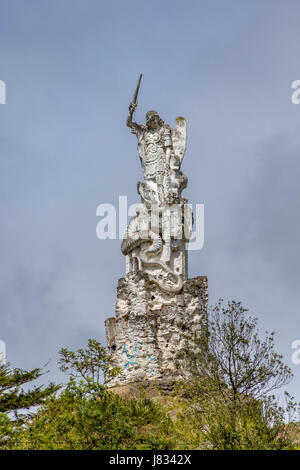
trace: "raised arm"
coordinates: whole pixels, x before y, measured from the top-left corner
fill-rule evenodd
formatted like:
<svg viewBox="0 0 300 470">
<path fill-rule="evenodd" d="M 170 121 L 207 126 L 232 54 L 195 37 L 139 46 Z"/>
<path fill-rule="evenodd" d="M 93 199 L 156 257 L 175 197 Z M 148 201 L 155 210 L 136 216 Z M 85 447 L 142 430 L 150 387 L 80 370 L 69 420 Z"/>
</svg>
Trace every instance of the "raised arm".
<svg viewBox="0 0 300 470">
<path fill-rule="evenodd" d="M 133 115 L 137 105 L 135 103 L 131 102 L 129 106 L 129 115 L 128 115 L 126 123 L 129 128 L 131 128 L 131 132 L 135 134 L 136 134 L 143 129 L 143 126 L 136 123 L 132 121 Z"/>
</svg>

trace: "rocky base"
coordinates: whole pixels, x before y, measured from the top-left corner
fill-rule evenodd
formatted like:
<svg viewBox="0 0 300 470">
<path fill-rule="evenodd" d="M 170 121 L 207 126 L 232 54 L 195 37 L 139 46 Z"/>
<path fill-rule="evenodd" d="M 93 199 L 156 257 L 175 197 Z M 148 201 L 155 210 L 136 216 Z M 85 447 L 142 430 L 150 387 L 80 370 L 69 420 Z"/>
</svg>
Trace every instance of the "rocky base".
<svg viewBox="0 0 300 470">
<path fill-rule="evenodd" d="M 147 274 L 140 272 L 134 274 L 130 274 L 119 280 L 116 309 L 116 316 L 105 321 L 108 348 L 116 365 L 121 368 L 121 374 L 114 378 L 106 380 L 106 384 L 109 388 L 126 384 L 151 381 L 171 383 L 182 375 L 176 359 L 176 355 L 183 347 L 185 340 L 185 335 L 200 335 L 206 325 L 208 292 L 207 277 L 203 276 L 190 279 L 184 281 L 182 291 L 177 294 L 170 294 L 163 292 L 156 286 L 150 283 Z"/>
<path fill-rule="evenodd" d="M 153 381 L 151 380 L 140 382 L 132 382 L 128 384 L 112 386 L 109 390 L 124 398 L 139 398 L 144 395 L 147 399 L 151 399 L 159 397 L 172 395 L 172 393 L 174 390 L 175 381 L 173 380 L 166 381 L 162 380 Z"/>
</svg>

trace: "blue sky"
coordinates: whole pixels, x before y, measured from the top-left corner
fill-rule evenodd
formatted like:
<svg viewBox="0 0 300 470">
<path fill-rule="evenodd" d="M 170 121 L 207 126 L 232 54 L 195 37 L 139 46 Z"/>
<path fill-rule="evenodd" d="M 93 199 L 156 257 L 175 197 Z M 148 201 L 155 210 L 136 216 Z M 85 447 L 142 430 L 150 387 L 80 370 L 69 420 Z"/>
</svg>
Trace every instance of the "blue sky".
<svg viewBox="0 0 300 470">
<path fill-rule="evenodd" d="M 241 300 L 259 320 L 260 330 L 276 331 L 276 345 L 296 376 L 288 388 L 299 399 L 300 367 L 291 363 L 291 343 L 300 337 L 300 256 L 299 252 L 300 166 L 300 107 L 291 103 L 291 82 L 299 79 L 300 3 L 296 0 L 236 0 L 160 1 L 26 0 L 0 0 L 0 77 L 7 85 L 7 104 L 0 106 L 0 215 L 0 339 L 6 341 L 8 358 L 17 367 L 31 368 L 50 361 L 48 378 L 62 379 L 56 368 L 57 352 L 61 346 L 76 348 L 84 346 L 90 336 L 105 342 L 104 319 L 114 314 L 117 280 L 124 275 L 124 261 L 119 241 L 101 241 L 96 238 L 96 207 L 101 203 L 117 204 L 119 195 L 127 195 L 129 203 L 138 202 L 136 183 L 141 174 L 135 139 L 125 125 L 127 110 L 139 73 L 144 74 L 136 117 L 140 123 L 149 109 L 157 109 L 165 121 L 174 126 L 176 116 L 183 115 L 188 122 L 188 147 L 182 167 L 190 183 L 184 194 L 192 204 L 205 204 L 205 247 L 189 255 L 190 276 L 208 275 L 210 304 L 219 298 Z"/>
</svg>

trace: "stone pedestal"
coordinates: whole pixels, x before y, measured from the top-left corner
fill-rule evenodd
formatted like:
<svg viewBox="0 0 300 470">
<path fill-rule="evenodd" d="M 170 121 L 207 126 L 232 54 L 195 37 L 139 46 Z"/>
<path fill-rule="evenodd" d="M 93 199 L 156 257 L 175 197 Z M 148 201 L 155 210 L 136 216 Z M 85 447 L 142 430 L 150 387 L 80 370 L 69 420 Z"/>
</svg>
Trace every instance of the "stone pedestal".
<svg viewBox="0 0 300 470">
<path fill-rule="evenodd" d="M 159 288 L 150 282 L 147 273 L 140 272 L 134 273 L 129 273 L 126 277 L 119 279 L 115 317 L 107 319 L 105 323 L 108 348 L 116 365 L 121 368 L 121 374 L 114 378 L 106 381 L 106 386 L 111 387 L 136 382 L 170 380 L 180 379 L 181 374 L 176 355 L 183 347 L 186 335 L 199 335 L 206 326 L 208 293 L 207 278 L 203 276 L 185 280 L 181 292 L 176 294 L 163 292 Z"/>
</svg>

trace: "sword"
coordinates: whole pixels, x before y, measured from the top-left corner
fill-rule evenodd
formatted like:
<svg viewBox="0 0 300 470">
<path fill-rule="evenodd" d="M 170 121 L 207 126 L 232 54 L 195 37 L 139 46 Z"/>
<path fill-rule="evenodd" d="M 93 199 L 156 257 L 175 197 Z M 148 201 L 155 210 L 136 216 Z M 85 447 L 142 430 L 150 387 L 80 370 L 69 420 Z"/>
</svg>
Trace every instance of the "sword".
<svg viewBox="0 0 300 470">
<path fill-rule="evenodd" d="M 140 86 L 142 77 L 142 74 L 140 74 L 136 88 L 134 93 L 133 98 L 129 106 L 129 111 L 132 116 L 137 106 L 137 100 Z"/>
</svg>

